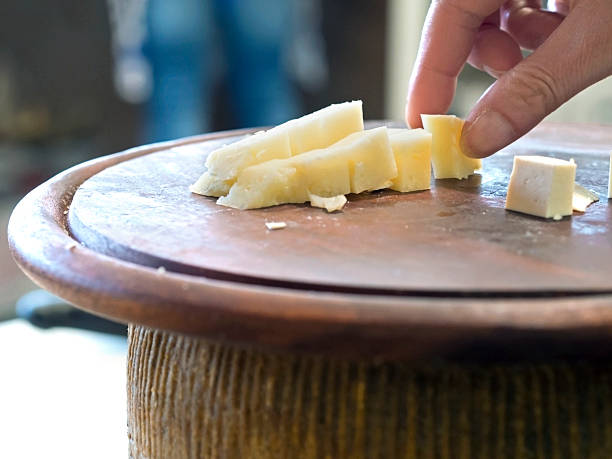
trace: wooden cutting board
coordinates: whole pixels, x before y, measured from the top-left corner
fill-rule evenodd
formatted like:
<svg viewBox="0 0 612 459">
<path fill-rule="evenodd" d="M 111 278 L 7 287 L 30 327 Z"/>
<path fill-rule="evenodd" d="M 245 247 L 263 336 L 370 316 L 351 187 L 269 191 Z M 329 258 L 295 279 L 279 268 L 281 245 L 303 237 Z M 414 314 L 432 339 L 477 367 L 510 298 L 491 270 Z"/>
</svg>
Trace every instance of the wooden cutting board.
<svg viewBox="0 0 612 459">
<path fill-rule="evenodd" d="M 465 181 L 437 180 L 430 191 L 406 194 L 385 191 L 350 197 L 344 211 L 332 214 L 303 205 L 288 205 L 259 210 L 239 211 L 217 206 L 213 199 L 190 194 L 187 187 L 203 172 L 206 153 L 241 136 L 245 131 L 213 134 L 142 147 L 81 164 L 57 176 L 30 193 L 15 209 L 9 225 L 9 245 L 18 264 L 36 283 L 84 309 L 126 323 L 244 345 L 293 352 L 311 352 L 365 359 L 507 358 L 608 357 L 612 351 L 612 212 L 605 195 L 612 127 L 544 124 L 514 145 L 486 160 L 482 174 Z M 603 197 L 583 213 L 556 223 L 503 210 L 507 181 L 514 153 L 573 157 L 578 164 L 578 182 Z M 285 221 L 288 226 L 284 230 L 266 231 L 265 221 Z"/>
<path fill-rule="evenodd" d="M 542 127 L 528 137 L 483 162 L 483 171 L 467 180 L 435 180 L 430 191 L 403 194 L 387 191 L 348 196 L 349 201 L 342 212 L 332 213 L 306 205 L 286 205 L 244 212 L 217 205 L 215 199 L 192 194 L 188 188 L 202 174 L 207 154 L 219 146 L 241 138 L 235 136 L 163 150 L 109 167 L 85 181 L 77 190 L 69 212 L 69 230 L 88 247 L 114 257 L 165 270 L 253 284 L 317 290 L 368 293 L 434 295 L 540 295 L 548 293 L 612 292 L 612 207 L 606 198 L 612 134 L 607 131 L 599 142 L 586 138 L 584 131 L 551 125 Z M 590 206 L 584 214 L 577 213 L 558 222 L 506 211 L 503 206 L 513 157 L 515 153 L 548 155 L 577 161 L 577 182 L 601 195 L 601 200 Z M 268 232 L 265 222 L 286 222 L 286 229 Z"/>
</svg>

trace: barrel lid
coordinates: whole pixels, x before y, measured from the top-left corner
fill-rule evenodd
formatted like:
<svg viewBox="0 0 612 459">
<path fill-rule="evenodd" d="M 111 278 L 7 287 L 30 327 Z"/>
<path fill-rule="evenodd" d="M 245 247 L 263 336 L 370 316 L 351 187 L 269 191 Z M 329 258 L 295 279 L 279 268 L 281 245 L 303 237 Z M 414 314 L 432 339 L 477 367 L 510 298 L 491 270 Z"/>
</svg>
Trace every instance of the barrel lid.
<svg viewBox="0 0 612 459">
<path fill-rule="evenodd" d="M 330 214 L 306 205 L 287 205 L 245 212 L 216 205 L 214 199 L 191 194 L 188 188 L 203 171 L 207 153 L 244 135 L 247 131 L 220 133 L 138 148 L 77 166 L 39 187 L 20 203 L 11 220 L 9 238 L 18 263 L 40 284 L 82 307 L 118 320 L 214 338 L 293 349 L 326 349 L 364 352 L 379 356 L 404 356 L 427 355 L 433 342 L 448 345 L 469 330 L 469 341 L 491 335 L 492 327 L 544 333 L 593 328 L 603 331 L 612 324 L 612 216 L 606 193 L 612 131 L 609 127 L 544 124 L 520 141 L 484 161 L 483 171 L 467 180 L 437 180 L 430 191 L 405 194 L 385 191 L 350 197 L 344 211 Z M 599 194 L 601 198 L 584 213 L 555 222 L 504 211 L 504 199 L 514 154 L 548 154 L 578 162 L 577 182 Z M 287 228 L 269 232 L 265 222 L 286 222 Z M 397 348 L 397 344 L 428 344 L 419 350 Z"/>
</svg>

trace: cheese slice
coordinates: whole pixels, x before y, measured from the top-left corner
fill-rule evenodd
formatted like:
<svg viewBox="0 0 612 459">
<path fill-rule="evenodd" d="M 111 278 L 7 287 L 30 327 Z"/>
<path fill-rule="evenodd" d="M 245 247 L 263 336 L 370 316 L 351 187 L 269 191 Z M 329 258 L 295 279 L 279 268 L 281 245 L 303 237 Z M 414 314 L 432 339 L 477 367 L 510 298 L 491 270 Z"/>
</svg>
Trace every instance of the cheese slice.
<svg viewBox="0 0 612 459">
<path fill-rule="evenodd" d="M 399 175 L 392 181 L 390 188 L 397 191 L 404 192 L 408 192 L 431 189 L 431 154 L 432 134 L 422 129 L 388 129 L 390 141 Z"/>
<path fill-rule="evenodd" d="M 231 144 L 222 147 L 209 154 L 206 163 L 207 170 L 190 189 L 195 193 L 211 196 L 224 196 L 242 171 L 248 167 L 274 159 L 288 158 L 314 149 L 325 148 L 354 132 L 363 131 L 363 114 L 361 100 L 339 104 L 335 104 L 297 119 L 286 122 L 267 131 L 262 131 Z"/>
<path fill-rule="evenodd" d="M 574 191 L 572 199 L 572 206 L 574 211 L 585 212 L 587 207 L 591 204 L 600 200 L 597 194 L 585 188 L 578 184 L 575 184 Z"/>
<path fill-rule="evenodd" d="M 290 141 L 291 155 L 293 156 L 316 149 L 325 148 L 344 138 L 350 134 L 364 130 L 362 101 L 354 101 L 332 105 L 299 118 L 280 125 L 270 130 L 272 132 L 287 132 Z"/>
<path fill-rule="evenodd" d="M 276 159 L 246 168 L 240 175 L 228 194 L 218 199 L 217 204 L 242 209 L 260 208 L 285 203 L 301 203 L 309 201 L 311 195 L 328 197 L 381 189 L 390 186 L 397 174 L 397 170 L 386 127 L 354 133 L 327 148 L 315 150 L 285 159 Z"/>
<path fill-rule="evenodd" d="M 469 158 L 462 151 L 460 145 L 460 139 L 464 122 L 465 121 L 453 115 L 421 115 L 424 128 L 432 134 L 432 143 L 431 152 L 434 175 L 436 179 L 454 178 L 458 179 L 462 179 L 466 178 L 482 167 L 482 163 L 480 159 Z"/>
<path fill-rule="evenodd" d="M 506 209 L 546 218 L 553 218 L 557 220 L 564 216 L 571 215 L 573 208 L 573 198 L 575 181 L 576 165 L 573 160 L 567 161 L 554 158 L 539 156 L 515 156 L 513 168 L 509 184 L 506 202 Z"/>
</svg>

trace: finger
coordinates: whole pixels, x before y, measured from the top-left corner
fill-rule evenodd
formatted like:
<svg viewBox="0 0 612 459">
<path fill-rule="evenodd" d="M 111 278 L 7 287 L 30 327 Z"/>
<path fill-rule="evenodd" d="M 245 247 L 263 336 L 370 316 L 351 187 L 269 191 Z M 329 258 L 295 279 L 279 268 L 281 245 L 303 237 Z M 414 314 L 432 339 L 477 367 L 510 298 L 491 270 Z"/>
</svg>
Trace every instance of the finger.
<svg viewBox="0 0 612 459">
<path fill-rule="evenodd" d="M 468 61 L 471 65 L 486 72 L 495 78 L 500 78 L 504 73 L 512 68 L 520 62 L 523 58 L 519 47 L 512 37 L 505 32 L 492 25 L 484 25 L 480 29 L 477 35 L 471 52 Z"/>
<path fill-rule="evenodd" d="M 499 28 L 500 24 L 500 10 L 495 10 L 494 12 L 485 18 L 482 22 L 481 27 L 483 26 L 492 25 Z"/>
<path fill-rule="evenodd" d="M 406 110 L 406 122 L 413 127 L 421 126 L 420 113 L 446 113 L 454 96 L 457 76 L 466 62 L 472 48 L 473 42 L 484 19 L 499 8 L 504 0 L 439 0 L 433 2 L 426 18 L 419 51 L 409 86 Z"/>
<path fill-rule="evenodd" d="M 521 47 L 531 50 L 537 49 L 550 35 L 559 25 L 562 21 L 564 16 L 550 11 L 545 11 L 540 8 L 541 2 L 538 0 L 510 0 L 505 3 L 501 11 L 501 28 L 509 33 Z"/>
<path fill-rule="evenodd" d="M 474 67 L 486 72 L 495 78 L 499 78 L 504 73 L 522 60 L 522 55 L 518 46 L 510 36 L 499 29 L 500 23 L 500 11 L 498 10 L 485 19 L 480 27 L 473 44 L 472 49 L 468 58 L 468 63 Z"/>
<path fill-rule="evenodd" d="M 540 48 L 497 81 L 478 102 L 468 117 L 461 140 L 465 153 L 473 157 L 486 157 L 501 149 L 527 132 L 551 112 L 578 92 L 612 73 L 612 41 L 607 36 L 612 18 L 612 9 L 607 0 L 591 0 L 577 5 L 566 19 Z"/>
</svg>

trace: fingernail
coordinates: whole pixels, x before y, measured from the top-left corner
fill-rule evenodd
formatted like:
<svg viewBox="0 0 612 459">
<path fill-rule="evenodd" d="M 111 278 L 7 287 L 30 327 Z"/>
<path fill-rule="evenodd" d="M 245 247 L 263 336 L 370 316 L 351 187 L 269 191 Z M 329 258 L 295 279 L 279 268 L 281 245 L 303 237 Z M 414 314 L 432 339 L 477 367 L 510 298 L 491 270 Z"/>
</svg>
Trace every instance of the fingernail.
<svg viewBox="0 0 612 459">
<path fill-rule="evenodd" d="M 496 70 L 490 67 L 485 65 L 486 66 L 483 66 L 484 71 L 493 77 L 497 79 L 500 79 L 503 75 L 506 72 L 504 71 Z"/>
<path fill-rule="evenodd" d="M 515 133 L 513 128 L 506 118 L 496 111 L 488 111 L 483 113 L 472 122 L 465 125 L 462 134 L 460 142 L 463 151 L 467 156 L 475 158 L 483 158 L 491 155 L 515 140 Z"/>
</svg>

